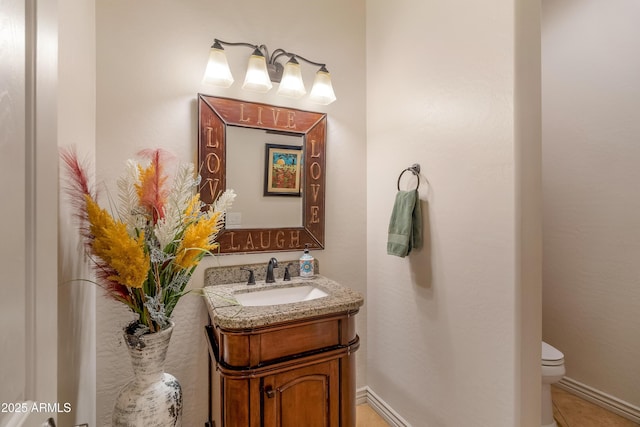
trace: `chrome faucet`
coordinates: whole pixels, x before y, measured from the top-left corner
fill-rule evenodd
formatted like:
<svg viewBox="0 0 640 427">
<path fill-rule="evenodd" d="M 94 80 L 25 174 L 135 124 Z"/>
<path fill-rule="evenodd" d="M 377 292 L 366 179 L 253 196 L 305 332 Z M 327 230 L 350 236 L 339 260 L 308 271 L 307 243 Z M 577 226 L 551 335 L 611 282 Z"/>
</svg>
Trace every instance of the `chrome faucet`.
<svg viewBox="0 0 640 427">
<path fill-rule="evenodd" d="M 278 262 L 276 258 L 272 257 L 269 261 L 267 267 L 266 277 L 265 282 L 268 283 L 275 283 L 274 273 L 273 269 L 278 267 Z"/>
</svg>

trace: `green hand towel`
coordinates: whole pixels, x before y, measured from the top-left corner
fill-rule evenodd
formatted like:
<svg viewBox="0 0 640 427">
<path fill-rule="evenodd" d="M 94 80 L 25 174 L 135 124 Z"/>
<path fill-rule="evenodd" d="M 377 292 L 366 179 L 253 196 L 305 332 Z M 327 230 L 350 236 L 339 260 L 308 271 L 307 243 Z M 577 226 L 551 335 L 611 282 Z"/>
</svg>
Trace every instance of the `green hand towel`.
<svg viewBox="0 0 640 427">
<path fill-rule="evenodd" d="M 399 191 L 396 196 L 389 225 L 388 233 L 387 254 L 396 256 L 403 257 L 408 255 L 412 249 L 419 249 L 422 244 L 422 220 L 419 196 L 417 190 Z"/>
</svg>

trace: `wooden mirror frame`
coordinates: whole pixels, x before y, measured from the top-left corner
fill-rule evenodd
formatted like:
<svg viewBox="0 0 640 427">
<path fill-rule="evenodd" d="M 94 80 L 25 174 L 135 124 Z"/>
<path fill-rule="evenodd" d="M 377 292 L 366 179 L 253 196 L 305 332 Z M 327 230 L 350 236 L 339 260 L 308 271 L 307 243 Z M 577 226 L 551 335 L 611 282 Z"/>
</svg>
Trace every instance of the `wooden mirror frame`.
<svg viewBox="0 0 640 427">
<path fill-rule="evenodd" d="M 272 228 L 244 228 L 223 230 L 218 236 L 219 252 L 224 254 L 258 252 L 295 251 L 303 249 L 307 245 L 313 249 L 324 249 L 326 134 L 326 114 L 228 98 L 217 97 L 198 94 L 198 162 L 201 178 L 200 197 L 204 203 L 211 204 L 220 193 L 226 189 L 226 160 L 227 126 L 235 126 L 303 136 L 303 227 Z"/>
</svg>

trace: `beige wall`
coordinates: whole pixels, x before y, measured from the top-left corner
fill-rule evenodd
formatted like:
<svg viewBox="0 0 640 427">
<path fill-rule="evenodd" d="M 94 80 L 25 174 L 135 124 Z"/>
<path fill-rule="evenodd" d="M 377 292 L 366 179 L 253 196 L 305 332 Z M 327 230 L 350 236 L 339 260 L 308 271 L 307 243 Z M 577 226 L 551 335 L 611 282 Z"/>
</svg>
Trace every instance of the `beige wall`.
<svg viewBox="0 0 640 427">
<path fill-rule="evenodd" d="M 119 1 L 100 1 L 96 2 L 97 32 L 97 171 L 99 180 L 113 182 L 122 170 L 123 162 L 141 148 L 160 147 L 172 150 L 184 160 L 194 160 L 197 139 L 195 98 L 198 92 L 283 105 L 328 113 L 326 250 L 314 253 L 320 262 L 322 273 L 365 293 L 366 219 L 365 154 L 365 60 L 364 1 L 346 1 L 334 0 L 305 4 L 304 11 L 295 0 L 276 0 L 267 7 L 256 1 L 231 2 L 195 0 L 180 2 L 165 0 Z M 272 93 L 261 95 L 240 90 L 249 49 L 227 48 L 227 55 L 235 72 L 236 84 L 227 90 L 200 85 L 213 37 L 231 41 L 244 41 L 266 44 L 271 50 L 281 47 L 327 63 L 332 75 L 338 101 L 326 107 L 311 104 L 307 101 L 286 101 Z M 207 355 L 202 329 L 207 318 L 203 303 L 197 296 L 187 296 L 175 310 L 176 325 L 166 367 L 181 382 L 184 393 L 184 426 L 204 425 L 207 407 L 206 389 Z M 97 304 L 97 401 L 98 425 L 108 424 L 115 394 L 130 374 L 129 362 L 120 336 L 122 327 L 129 319 L 127 311 L 98 297 Z M 268 261 L 270 254 L 208 258 L 194 275 L 191 286 L 201 286 L 205 266 Z M 366 385 L 365 364 L 366 343 L 358 350 L 358 386 Z M 358 315 L 358 333 L 366 337 L 366 308 Z M 279 259 L 298 259 L 299 253 L 276 253 Z M 305 80 L 311 83 L 315 69 L 302 68 L 311 74 Z"/>
<path fill-rule="evenodd" d="M 538 2 L 405 1 L 399 2 L 367 1 L 367 114 L 368 331 L 367 385 L 413 426 L 539 426 L 539 345 L 540 333 L 539 226 L 535 223 L 539 209 L 539 137 L 535 131 L 539 126 L 539 33 L 536 16 Z M 425 229 L 425 247 L 404 260 L 386 255 L 387 228 L 399 172 L 413 163 L 421 163 L 424 180 L 420 187 Z M 521 279 L 528 272 L 532 278 Z M 526 136 L 525 129 L 535 130 Z"/>
<path fill-rule="evenodd" d="M 640 299 L 640 199 L 637 192 L 640 179 L 640 79 L 640 28 L 637 24 L 640 13 L 640 4 L 635 0 L 596 1 L 543 0 L 543 137 L 544 245 L 543 338 L 564 353 L 568 377 L 640 408 L 640 318 L 638 314 Z"/>
<path fill-rule="evenodd" d="M 58 270 L 59 279 L 58 298 L 59 364 L 58 399 L 70 403 L 74 411 L 58 415 L 58 425 L 68 426 L 86 423 L 95 427 L 96 407 L 96 370 L 95 301 L 97 290 L 93 284 L 74 280 L 93 278 L 86 262 L 76 223 L 73 218 L 74 213 L 62 188 L 60 194 L 61 199 L 58 221 L 60 229 L 58 247 L 60 255 Z M 58 145 L 62 147 L 75 146 L 81 158 L 85 158 L 91 165 L 95 165 L 96 118 L 95 21 L 95 5 L 93 1 L 75 0 L 58 0 L 59 43 L 58 112 Z"/>
</svg>

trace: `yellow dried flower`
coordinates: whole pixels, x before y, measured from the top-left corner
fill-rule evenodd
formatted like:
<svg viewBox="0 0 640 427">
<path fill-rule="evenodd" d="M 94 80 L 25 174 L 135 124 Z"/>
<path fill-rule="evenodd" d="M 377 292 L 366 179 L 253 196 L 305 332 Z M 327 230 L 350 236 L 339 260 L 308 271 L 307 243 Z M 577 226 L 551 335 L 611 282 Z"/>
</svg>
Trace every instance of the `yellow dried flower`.
<svg viewBox="0 0 640 427">
<path fill-rule="evenodd" d="M 131 288 L 141 288 L 147 277 L 150 260 L 149 255 L 144 252 L 144 233 L 140 234 L 137 239 L 130 237 L 125 224 L 121 222 L 116 222 L 106 210 L 102 209 L 92 198 L 86 195 L 88 217 L 90 225 L 90 230 L 94 238 L 91 246 L 94 253 L 116 271 L 117 275 L 108 278 Z"/>
<path fill-rule="evenodd" d="M 197 218 L 198 213 L 199 215 L 200 201 L 200 194 L 196 193 L 190 200 L 186 209 L 184 213 L 184 222 L 187 223 Z"/>
<path fill-rule="evenodd" d="M 199 261 L 204 254 L 203 250 L 210 251 L 218 247 L 218 243 L 210 244 L 211 236 L 218 232 L 215 226 L 220 213 L 217 212 L 208 218 L 202 218 L 200 221 L 189 224 L 186 228 L 181 242 L 176 253 L 175 264 L 184 269 L 188 269 L 197 265 Z"/>
</svg>

